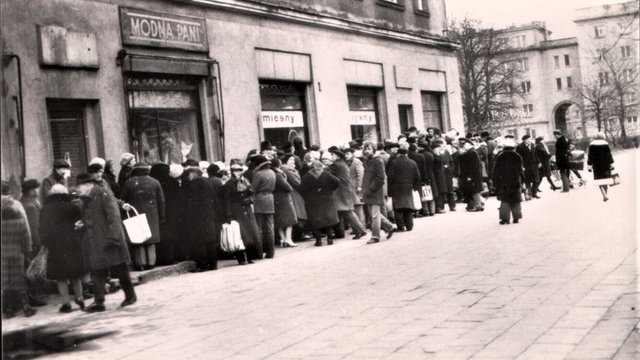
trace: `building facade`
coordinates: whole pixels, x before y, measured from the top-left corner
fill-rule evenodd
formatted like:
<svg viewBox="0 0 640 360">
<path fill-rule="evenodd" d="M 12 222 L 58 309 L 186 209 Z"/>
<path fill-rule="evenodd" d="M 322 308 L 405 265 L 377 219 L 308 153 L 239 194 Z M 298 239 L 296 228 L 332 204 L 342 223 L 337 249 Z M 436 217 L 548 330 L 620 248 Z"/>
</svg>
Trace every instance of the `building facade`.
<svg viewBox="0 0 640 360">
<path fill-rule="evenodd" d="M 3 95 L 2 100 L 2 179 L 41 178 L 47 175 L 55 158 L 68 158 L 73 164 L 72 174 L 83 172 L 88 160 L 96 156 L 117 161 L 123 152 L 133 152 L 139 161 L 180 163 L 189 158 L 213 161 L 244 157 L 264 139 L 279 146 L 297 136 L 307 143 L 326 147 L 358 138 L 375 141 L 396 136 L 409 126 L 463 129 L 455 45 L 444 36 L 447 22 L 443 0 L 265 1 L 235 0 L 161 0 L 142 2 L 131 0 L 10 0 L 2 2 Z"/>
<path fill-rule="evenodd" d="M 575 22 L 578 26 L 577 37 L 549 40 L 550 33 L 543 22 L 538 22 L 499 30 L 500 34 L 509 38 L 512 46 L 509 55 L 516 59 L 522 71 L 521 78 L 517 80 L 519 94 L 504 100 L 513 102 L 516 120 L 500 129 L 504 133 L 513 134 L 518 138 L 526 134 L 533 136 L 544 136 L 549 139 L 553 129 L 560 129 L 575 139 L 593 136 L 599 129 L 594 113 L 594 101 L 600 101 L 609 136 L 621 136 L 618 118 L 620 106 L 624 107 L 625 128 L 627 135 L 634 136 L 640 134 L 638 122 L 638 89 L 639 51 L 638 2 L 632 2 L 577 9 Z M 616 96 L 616 85 L 624 87 L 624 95 Z"/>
</svg>

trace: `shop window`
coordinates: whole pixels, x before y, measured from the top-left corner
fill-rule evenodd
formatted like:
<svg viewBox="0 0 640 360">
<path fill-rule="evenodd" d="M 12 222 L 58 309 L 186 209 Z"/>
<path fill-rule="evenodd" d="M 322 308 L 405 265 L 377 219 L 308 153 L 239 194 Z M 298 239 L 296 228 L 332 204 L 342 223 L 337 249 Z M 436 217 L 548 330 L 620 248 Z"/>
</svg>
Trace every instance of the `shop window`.
<svg viewBox="0 0 640 360">
<path fill-rule="evenodd" d="M 188 159 L 203 160 L 205 156 L 197 81 L 184 78 L 152 79 L 127 79 L 129 106 L 132 113 L 132 134 L 134 151 L 138 160 L 151 164 L 159 162 L 170 163 L 182 163 Z"/>
<path fill-rule="evenodd" d="M 264 139 L 274 145 L 280 148 L 286 144 L 292 142 L 296 137 L 300 137 L 306 143 L 308 143 L 308 128 L 306 123 L 305 96 L 305 85 L 300 83 L 268 82 L 260 81 L 260 94 L 262 111 L 260 120 L 264 133 Z"/>
<path fill-rule="evenodd" d="M 379 119 L 379 114 L 377 100 L 377 90 L 373 88 L 354 87 L 350 86 L 347 89 L 350 114 L 351 135 L 352 139 L 361 139 L 364 141 L 378 142 L 381 138 Z"/>
<path fill-rule="evenodd" d="M 442 111 L 442 93 L 424 92 L 421 94 L 422 100 L 423 114 L 423 118 L 424 128 L 437 128 L 444 131 Z"/>
</svg>

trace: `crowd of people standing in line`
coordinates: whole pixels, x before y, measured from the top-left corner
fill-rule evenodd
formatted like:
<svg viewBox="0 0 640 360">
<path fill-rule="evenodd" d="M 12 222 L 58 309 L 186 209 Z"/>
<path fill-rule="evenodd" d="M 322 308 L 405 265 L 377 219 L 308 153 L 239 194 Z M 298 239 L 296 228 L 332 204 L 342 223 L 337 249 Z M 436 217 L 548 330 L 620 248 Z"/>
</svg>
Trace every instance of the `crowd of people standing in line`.
<svg viewBox="0 0 640 360">
<path fill-rule="evenodd" d="M 412 231 L 415 218 L 455 211 L 458 203 L 465 203 L 467 212 L 482 212 L 486 196 L 494 193 L 501 202 L 499 212 L 500 224 L 517 223 L 522 218 L 521 201 L 539 197 L 541 181 L 546 177 L 554 191 L 558 189 L 550 177 L 550 153 L 542 138 L 523 137 L 519 145 L 511 135 L 492 139 L 489 133 L 459 137 L 454 129 L 442 135 L 436 128 L 420 132 L 413 127 L 395 141 L 379 143 L 353 141 L 343 147 L 333 146 L 322 152 L 318 146 L 305 147 L 299 138 L 279 150 L 266 141 L 257 149 L 250 151 L 245 161 L 233 158 L 228 165 L 188 159 L 182 164 L 136 162 L 134 154 L 126 153 L 121 156 L 119 173 L 116 178 L 111 162 L 97 157 L 88 164 L 87 172 L 76 176 L 74 189 L 69 188 L 70 162 L 56 159 L 51 174 L 40 182 L 32 178 L 24 182 L 20 203 L 9 196 L 4 181 L 2 201 L 2 276 L 4 313 L 9 317 L 21 307 L 27 317 L 36 312 L 29 306 L 24 272 L 27 260 L 43 246 L 48 250 L 47 279 L 56 280 L 63 299 L 60 312 L 72 312 L 72 301 L 87 312 L 104 311 L 105 284 L 109 276 L 118 277 L 126 297 L 120 306 L 129 306 L 137 301 L 129 272 L 129 262 L 136 271 L 191 259 L 200 271 L 217 269 L 221 228 L 225 223 L 238 222 L 245 250 L 233 254 L 240 265 L 275 256 L 276 245 L 294 248 L 303 239 L 315 239 L 315 246 L 332 245 L 336 239 L 344 239 L 349 228 L 355 241 L 371 232 L 366 244 L 380 243 L 382 230 L 388 240 L 395 232 Z M 130 244 L 122 225 L 132 209 L 146 215 L 152 238 L 142 244 Z M 613 159 L 605 141 L 598 135 L 588 161 L 598 178 L 609 176 Z M 557 165 L 562 175 L 563 191 L 569 191 L 567 159 L 570 141 L 559 132 L 555 132 Z M 90 280 L 93 284 L 94 303 L 85 308 L 82 285 Z"/>
</svg>

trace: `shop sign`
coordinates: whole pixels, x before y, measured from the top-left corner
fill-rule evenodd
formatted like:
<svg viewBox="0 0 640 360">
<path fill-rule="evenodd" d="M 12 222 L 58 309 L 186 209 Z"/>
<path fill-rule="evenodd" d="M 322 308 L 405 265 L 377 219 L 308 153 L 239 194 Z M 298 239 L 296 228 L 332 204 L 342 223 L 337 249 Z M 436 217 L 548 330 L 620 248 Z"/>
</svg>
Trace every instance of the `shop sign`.
<svg viewBox="0 0 640 360">
<path fill-rule="evenodd" d="M 120 21 L 123 45 L 137 45 L 166 48 L 175 48 L 195 51 L 208 52 L 208 43 L 206 25 L 206 21 L 202 19 L 171 14 L 159 13 L 139 9 L 129 8 L 120 8 Z"/>
<path fill-rule="evenodd" d="M 375 111 L 350 111 L 350 125 L 376 125 L 376 115 Z"/>
<path fill-rule="evenodd" d="M 263 128 L 297 128 L 304 127 L 303 115 L 302 111 L 261 111 L 261 119 Z"/>
</svg>

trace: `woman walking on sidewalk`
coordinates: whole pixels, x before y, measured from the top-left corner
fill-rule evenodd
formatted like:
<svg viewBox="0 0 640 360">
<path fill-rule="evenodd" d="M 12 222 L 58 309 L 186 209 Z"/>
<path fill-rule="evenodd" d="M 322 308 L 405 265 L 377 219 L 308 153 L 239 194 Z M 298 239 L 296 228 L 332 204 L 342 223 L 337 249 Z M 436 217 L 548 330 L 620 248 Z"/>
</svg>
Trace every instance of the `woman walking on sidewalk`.
<svg viewBox="0 0 640 360">
<path fill-rule="evenodd" d="M 501 202 L 499 210 L 500 225 L 509 224 L 511 214 L 513 214 L 513 222 L 517 224 L 522 217 L 521 203 L 522 199 L 522 189 L 524 182 L 524 170 L 521 156 L 515 150 L 516 146 L 515 141 L 508 139 L 503 142 L 503 150 L 496 156 L 493 172 L 493 181 L 497 197 Z"/>
<path fill-rule="evenodd" d="M 594 180 L 602 180 L 611 178 L 613 168 L 612 164 L 614 163 L 610 148 L 605 139 L 605 133 L 599 132 L 589 146 L 587 163 L 590 172 L 593 170 Z M 604 184 L 599 186 L 600 190 L 603 196 L 603 201 L 608 201 L 608 185 Z"/>
</svg>

